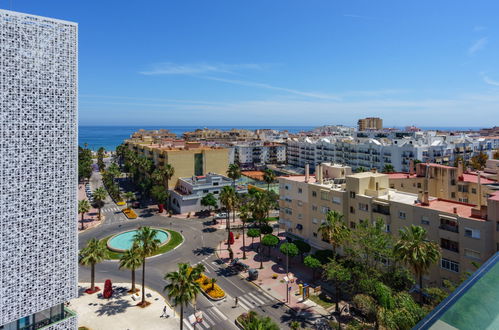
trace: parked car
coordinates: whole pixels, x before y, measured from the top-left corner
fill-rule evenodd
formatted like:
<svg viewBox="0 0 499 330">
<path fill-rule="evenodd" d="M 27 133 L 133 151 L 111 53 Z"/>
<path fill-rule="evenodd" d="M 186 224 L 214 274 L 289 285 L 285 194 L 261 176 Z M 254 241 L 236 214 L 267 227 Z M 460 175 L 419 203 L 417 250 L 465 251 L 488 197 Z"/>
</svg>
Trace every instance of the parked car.
<svg viewBox="0 0 499 330">
<path fill-rule="evenodd" d="M 222 212 L 217 214 L 214 216 L 214 219 L 225 219 L 227 218 L 227 214 L 226 212 Z"/>
</svg>

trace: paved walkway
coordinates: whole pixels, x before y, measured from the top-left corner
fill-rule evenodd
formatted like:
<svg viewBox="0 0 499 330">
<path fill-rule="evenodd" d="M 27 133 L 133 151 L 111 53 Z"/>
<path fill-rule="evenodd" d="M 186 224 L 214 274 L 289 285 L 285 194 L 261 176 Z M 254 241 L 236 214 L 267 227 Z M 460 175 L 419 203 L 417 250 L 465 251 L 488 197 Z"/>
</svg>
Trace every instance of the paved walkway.
<svg viewBox="0 0 499 330">
<path fill-rule="evenodd" d="M 298 311 L 305 311 L 309 313 L 320 314 L 329 314 L 325 309 L 309 300 L 304 301 L 301 294 L 299 294 L 299 284 L 312 283 L 312 272 L 302 264 L 300 256 L 290 258 L 288 268 L 289 274 L 295 279 L 287 285 L 284 279 L 286 275 L 286 257 L 277 248 L 271 249 L 270 258 L 267 247 L 263 247 L 263 253 L 260 254 L 255 251 L 259 244 L 258 238 L 254 239 L 254 243 L 251 244 L 253 238 L 245 236 L 245 238 L 247 259 L 243 260 L 242 234 L 235 241 L 231 248 L 234 252 L 234 258 L 238 258 L 250 267 L 259 270 L 258 279 L 252 283 L 257 285 L 263 290 L 294 309 Z M 223 249 L 218 255 L 227 263 L 229 262 L 229 256 L 227 250 Z M 285 241 L 284 235 L 280 233 L 279 237 L 282 243 Z M 286 300 L 286 289 L 290 290 L 288 300 Z M 260 269 L 260 263 L 263 258 L 263 269 Z M 241 276 L 248 277 L 245 271 Z M 225 242 L 222 248 L 226 247 Z"/>
<path fill-rule="evenodd" d="M 101 297 L 103 291 L 104 283 L 96 284 L 102 289 L 99 292 L 91 295 L 84 293 L 84 290 L 89 287 L 89 283 L 79 283 L 79 296 L 70 302 L 69 308 L 77 312 L 78 316 L 78 326 L 85 326 L 93 330 L 121 329 L 126 330 L 178 329 L 180 322 L 178 316 L 173 316 L 173 312 L 165 303 L 164 298 L 158 293 L 149 289 L 146 292 L 146 299 L 152 304 L 145 308 L 139 307 L 135 305 L 141 300 L 139 296 L 136 301 L 132 300 L 131 295 L 127 293 L 131 283 L 113 283 L 113 290 L 124 286 L 125 290 L 121 293 L 116 292 L 111 299 L 105 299 Z M 167 315 L 170 317 L 160 317 L 165 306 L 167 306 Z"/>
<path fill-rule="evenodd" d="M 98 219 L 98 209 L 95 208 L 91 206 L 90 211 L 84 214 L 83 227 L 84 229 L 88 229 L 96 226 L 100 224 L 101 223 Z M 79 184 L 78 187 L 78 200 L 88 200 L 85 190 L 85 185 L 83 184 Z M 78 217 L 78 230 L 81 230 L 82 226 L 81 214 L 79 214 Z"/>
</svg>

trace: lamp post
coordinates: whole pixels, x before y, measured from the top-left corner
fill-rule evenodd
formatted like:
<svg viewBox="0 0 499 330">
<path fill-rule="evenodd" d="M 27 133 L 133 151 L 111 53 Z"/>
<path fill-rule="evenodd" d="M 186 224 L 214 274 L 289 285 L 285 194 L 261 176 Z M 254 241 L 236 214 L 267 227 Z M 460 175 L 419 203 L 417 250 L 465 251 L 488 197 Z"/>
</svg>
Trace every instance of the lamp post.
<svg viewBox="0 0 499 330">
<path fill-rule="evenodd" d="M 286 284 L 286 302 L 289 303 L 289 279 L 288 262 L 288 254 L 286 254 L 286 279 L 287 277 Z"/>
</svg>

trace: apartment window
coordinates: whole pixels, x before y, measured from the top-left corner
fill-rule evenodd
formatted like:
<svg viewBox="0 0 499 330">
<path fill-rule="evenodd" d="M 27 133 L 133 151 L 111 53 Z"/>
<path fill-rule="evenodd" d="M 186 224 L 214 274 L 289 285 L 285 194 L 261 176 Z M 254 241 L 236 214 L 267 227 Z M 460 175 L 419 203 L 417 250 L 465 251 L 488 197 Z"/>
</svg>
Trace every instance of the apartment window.
<svg viewBox="0 0 499 330">
<path fill-rule="evenodd" d="M 318 207 L 316 205 L 312 205 L 312 209 L 313 211 L 317 211 Z"/>
<path fill-rule="evenodd" d="M 218 186 L 219 184 L 219 182 L 213 182 L 213 186 Z"/>
<path fill-rule="evenodd" d="M 313 232 L 313 237 L 317 237 L 317 233 L 315 232 Z"/>
<path fill-rule="evenodd" d="M 285 208 L 285 213 L 289 215 L 292 215 L 292 209 L 288 208 Z"/>
<path fill-rule="evenodd" d="M 459 253 L 459 243 L 457 242 L 441 238 L 441 243 L 440 245 L 442 249 L 445 249 L 454 252 Z"/>
<path fill-rule="evenodd" d="M 421 188 L 422 187 L 421 183 L 417 183 L 417 188 Z"/>
<path fill-rule="evenodd" d="M 287 185 L 285 185 L 285 190 L 289 190 L 289 186 Z"/>
<path fill-rule="evenodd" d="M 451 192 L 451 198 L 455 198 L 456 197 L 455 192 Z"/>
<path fill-rule="evenodd" d="M 455 179 L 452 179 L 451 181 L 451 185 L 456 185 L 456 183 Z"/>
<path fill-rule="evenodd" d="M 219 191 L 215 191 L 212 193 L 216 194 L 219 194 Z"/>
<path fill-rule="evenodd" d="M 405 220 L 406 218 L 406 213 L 402 211 L 399 211 L 399 218 Z"/>
<path fill-rule="evenodd" d="M 388 215 L 390 215 L 390 210 L 389 205 L 382 205 L 374 203 L 372 206 L 372 210 L 373 212 Z"/>
<path fill-rule="evenodd" d="M 428 217 L 426 216 L 422 216 L 421 220 L 421 224 L 426 225 L 430 225 L 430 222 Z"/>
<path fill-rule="evenodd" d="M 341 204 L 342 201 L 340 197 L 333 197 L 332 200 L 333 203 L 336 204 Z"/>
<path fill-rule="evenodd" d="M 354 222 L 350 222 L 350 228 L 355 229 L 356 227 L 356 223 Z"/>
<path fill-rule="evenodd" d="M 473 259 L 481 259 L 481 255 L 480 252 L 475 251 L 470 249 L 464 249 L 464 252 L 465 256 L 466 256 Z"/>
<path fill-rule="evenodd" d="M 463 192 L 467 193 L 468 191 L 468 186 L 466 185 L 458 185 L 458 190 L 459 192 Z"/>
<path fill-rule="evenodd" d="M 497 222 L 496 223 L 496 231 L 498 231 L 499 233 L 499 221 Z"/>
<path fill-rule="evenodd" d="M 207 194 L 209 191 L 210 190 L 207 189 L 203 190 L 203 193 Z"/>
<path fill-rule="evenodd" d="M 327 214 L 328 213 L 330 209 L 328 207 L 322 206 L 321 208 L 321 212 L 324 214 Z"/>
<path fill-rule="evenodd" d="M 301 201 L 299 201 L 297 202 L 298 206 L 302 206 L 303 204 L 303 202 Z"/>
<path fill-rule="evenodd" d="M 447 219 L 445 218 L 441 218 L 440 221 L 440 226 L 439 228 L 444 230 L 453 232 L 458 233 L 459 233 L 459 229 L 458 224 L 456 220 Z"/>
<path fill-rule="evenodd" d="M 350 213 L 354 214 L 355 212 L 355 210 L 353 206 L 350 206 Z"/>
<path fill-rule="evenodd" d="M 302 214 L 298 214 L 298 219 L 302 219 Z"/>
<path fill-rule="evenodd" d="M 386 224 L 385 227 L 385 232 L 390 233 L 390 224 Z"/>
<path fill-rule="evenodd" d="M 475 238 L 479 239 L 480 237 L 480 230 L 470 228 L 466 228 L 465 226 L 464 232 L 464 236 L 468 237 Z"/>
<path fill-rule="evenodd" d="M 400 186 L 403 188 L 404 186 L 404 184 L 402 182 Z"/>
<path fill-rule="evenodd" d="M 459 273 L 459 262 L 456 262 L 448 259 L 442 258 L 441 261 L 441 268 L 458 273 Z"/>
<path fill-rule="evenodd" d="M 318 224 L 318 222 L 319 222 L 317 218 L 313 218 L 312 221 L 313 224 Z"/>
<path fill-rule="evenodd" d="M 471 190 L 472 194 L 476 194 L 477 193 L 476 188 L 472 188 Z"/>
<path fill-rule="evenodd" d="M 355 198 L 356 197 L 356 193 L 354 191 L 350 191 L 349 196 L 350 194 L 350 198 Z"/>
<path fill-rule="evenodd" d="M 395 188 L 395 185 L 394 184 L 390 184 L 390 188 L 393 189 Z"/>
<path fill-rule="evenodd" d="M 298 188 L 298 193 L 302 194 L 301 193 L 303 192 L 302 189 L 303 188 Z"/>
<path fill-rule="evenodd" d="M 313 191 L 312 194 L 313 197 L 317 197 L 317 192 L 315 191 Z"/>
<path fill-rule="evenodd" d="M 321 200 L 329 200 L 329 196 L 327 195 L 329 195 L 327 191 L 321 191 Z"/>
<path fill-rule="evenodd" d="M 459 202 L 468 203 L 468 198 L 459 198 Z"/>
<path fill-rule="evenodd" d="M 368 211 L 368 204 L 360 203 L 359 204 L 359 209 L 362 211 Z"/>
</svg>

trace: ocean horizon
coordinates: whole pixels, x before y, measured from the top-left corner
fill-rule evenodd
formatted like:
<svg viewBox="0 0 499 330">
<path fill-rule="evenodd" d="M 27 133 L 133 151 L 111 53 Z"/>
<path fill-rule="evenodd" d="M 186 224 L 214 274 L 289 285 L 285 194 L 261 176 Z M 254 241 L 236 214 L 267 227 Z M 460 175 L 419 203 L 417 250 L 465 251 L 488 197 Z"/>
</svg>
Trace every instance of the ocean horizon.
<svg viewBox="0 0 499 330">
<path fill-rule="evenodd" d="M 192 131 L 196 129 L 203 128 L 229 130 L 233 128 L 254 130 L 257 129 L 266 129 L 287 130 L 291 133 L 297 133 L 303 131 L 308 131 L 319 126 L 243 126 L 165 126 L 161 125 L 155 126 L 133 126 L 89 125 L 79 125 L 78 143 L 81 147 L 86 143 L 90 149 L 95 151 L 103 146 L 106 150 L 113 150 L 136 131 L 140 129 L 167 129 L 176 134 L 180 137 L 185 132 Z M 440 130 L 444 131 L 461 130 L 477 130 L 481 127 L 419 127 L 425 130 Z"/>
</svg>

